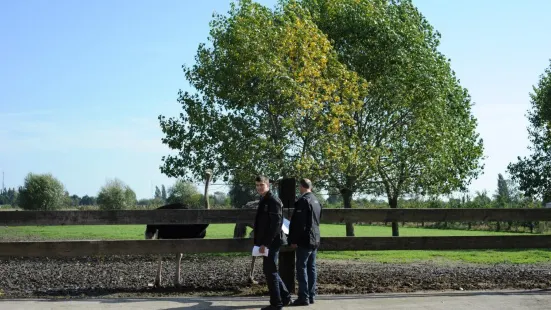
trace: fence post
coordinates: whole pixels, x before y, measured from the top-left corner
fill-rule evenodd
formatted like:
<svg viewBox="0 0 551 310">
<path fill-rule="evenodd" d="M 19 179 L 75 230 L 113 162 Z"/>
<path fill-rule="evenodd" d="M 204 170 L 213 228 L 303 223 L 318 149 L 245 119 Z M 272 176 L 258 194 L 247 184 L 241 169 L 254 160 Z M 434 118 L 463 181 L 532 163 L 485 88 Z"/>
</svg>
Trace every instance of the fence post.
<svg viewBox="0 0 551 310">
<path fill-rule="evenodd" d="M 281 251 L 279 259 L 279 270 L 280 276 L 285 285 L 290 293 L 293 294 L 295 293 L 295 251 Z"/>
<path fill-rule="evenodd" d="M 546 232 L 549 227 L 549 222 L 545 221 L 539 221 L 539 224 L 537 228 L 538 232 L 543 234 L 544 233 Z M 544 208 L 551 208 L 551 202 L 547 202 L 546 204 L 544 200 Z"/>
<path fill-rule="evenodd" d="M 295 294 L 295 251 L 281 251 L 279 256 L 279 272 L 282 280 L 291 294 Z M 287 210 L 294 207 L 296 187 L 296 182 L 294 178 L 280 179 L 278 189 L 279 191 L 278 195 L 283 204 L 283 209 L 287 208 Z M 288 219 L 289 215 L 285 216 L 285 212 L 283 212 L 284 217 Z M 285 247 L 286 249 L 289 245 Z"/>
</svg>

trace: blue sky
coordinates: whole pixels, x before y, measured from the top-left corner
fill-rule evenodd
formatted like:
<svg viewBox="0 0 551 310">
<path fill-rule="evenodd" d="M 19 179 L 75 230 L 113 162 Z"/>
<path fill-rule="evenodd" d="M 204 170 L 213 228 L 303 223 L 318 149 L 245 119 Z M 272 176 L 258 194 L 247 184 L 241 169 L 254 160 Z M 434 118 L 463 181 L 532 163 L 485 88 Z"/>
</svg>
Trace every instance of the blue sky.
<svg viewBox="0 0 551 310">
<path fill-rule="evenodd" d="M 5 171 L 5 187 L 19 187 L 27 173 L 51 173 L 63 182 L 69 192 L 80 196 L 96 194 L 107 179 L 119 178 L 133 188 L 139 198 L 149 198 L 155 185 L 170 186 L 175 181 L 160 173 L 161 157 L 171 151 L 160 142 L 162 135 L 157 119 L 158 115 L 176 116 L 181 108 L 176 101 L 178 89 L 190 90 L 181 69 L 181 64 L 192 64 L 198 44 L 206 41 L 213 12 L 227 13 L 230 1 L 217 0 L 196 2 L 188 1 L 103 0 L 75 1 L 4 0 L 0 2 L 0 36 L 3 42 L 0 51 L 0 170 Z M 478 130 L 485 142 L 485 173 L 472 183 L 471 190 L 495 191 L 498 173 L 505 173 L 507 164 L 519 156 L 528 155 L 525 111 L 529 108 L 529 93 L 551 59 L 551 42 L 549 38 L 551 2 L 530 0 L 523 1 L 495 0 L 474 1 L 416 0 L 415 4 L 442 35 L 440 50 L 449 57 L 462 85 L 467 87 L 475 104 L 473 113 L 479 122 Z M 276 1 L 258 1 L 272 7 Z M 213 190 L 224 189 L 214 185 Z"/>
</svg>

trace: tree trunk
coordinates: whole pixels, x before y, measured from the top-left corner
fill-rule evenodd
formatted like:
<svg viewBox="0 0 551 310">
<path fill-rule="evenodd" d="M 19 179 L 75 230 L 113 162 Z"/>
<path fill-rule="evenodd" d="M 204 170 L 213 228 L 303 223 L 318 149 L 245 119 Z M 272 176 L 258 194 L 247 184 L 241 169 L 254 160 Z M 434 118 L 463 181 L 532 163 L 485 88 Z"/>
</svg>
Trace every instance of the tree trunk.
<svg viewBox="0 0 551 310">
<path fill-rule="evenodd" d="M 341 194 L 343 198 L 344 204 L 344 208 L 347 209 L 351 209 L 352 191 L 351 191 L 347 189 L 341 189 Z M 355 236 L 353 223 L 346 222 L 346 236 Z"/>
<path fill-rule="evenodd" d="M 395 209 L 398 207 L 397 197 L 390 197 L 389 200 L 389 204 L 390 208 Z M 399 236 L 399 227 L 397 222 L 392 222 L 392 236 Z"/>
</svg>

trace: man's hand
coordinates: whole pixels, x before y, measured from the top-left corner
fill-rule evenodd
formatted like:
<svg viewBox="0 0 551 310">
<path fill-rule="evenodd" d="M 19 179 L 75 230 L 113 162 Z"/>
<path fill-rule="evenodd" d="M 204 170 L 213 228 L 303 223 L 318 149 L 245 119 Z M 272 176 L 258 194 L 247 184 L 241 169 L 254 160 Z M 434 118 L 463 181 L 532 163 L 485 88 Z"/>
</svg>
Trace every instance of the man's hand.
<svg viewBox="0 0 551 310">
<path fill-rule="evenodd" d="M 296 249 L 297 248 L 297 244 L 291 244 L 291 248 Z"/>
<path fill-rule="evenodd" d="M 263 253 L 264 255 L 266 247 L 263 245 L 261 247 L 260 245 L 259 251 L 262 255 Z"/>
</svg>

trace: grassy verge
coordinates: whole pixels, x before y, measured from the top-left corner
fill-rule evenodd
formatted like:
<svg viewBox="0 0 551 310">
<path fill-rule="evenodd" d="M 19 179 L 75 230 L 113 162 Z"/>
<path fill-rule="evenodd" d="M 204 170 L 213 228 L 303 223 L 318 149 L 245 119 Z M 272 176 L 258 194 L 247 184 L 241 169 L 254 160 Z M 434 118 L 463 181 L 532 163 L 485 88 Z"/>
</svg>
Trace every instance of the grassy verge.
<svg viewBox="0 0 551 310">
<path fill-rule="evenodd" d="M 418 250 L 394 251 L 364 251 L 320 252 L 319 258 L 326 259 L 342 259 L 377 262 L 417 262 L 422 261 L 447 262 L 451 261 L 477 263 L 538 263 L 551 261 L 551 251 L 544 249 L 536 249 L 532 250 L 479 250 L 423 251 Z M 11 227 L 0 227 L 0 241 L 33 239 L 37 240 L 114 240 L 118 239 L 139 240 L 144 238 L 145 225 L 94 225 L 78 226 L 33 226 Z M 444 230 L 404 227 L 400 227 L 400 236 L 474 236 L 524 234 L 518 233 L 458 230 Z M 233 234 L 234 224 L 211 224 L 207 232 L 207 238 L 231 238 Z M 383 226 L 355 226 L 356 236 L 390 236 L 392 228 Z M 323 224 L 321 228 L 322 236 L 345 236 L 345 225 L 335 225 Z M 249 255 L 246 253 L 223 253 L 210 255 L 237 256 Z"/>
</svg>

